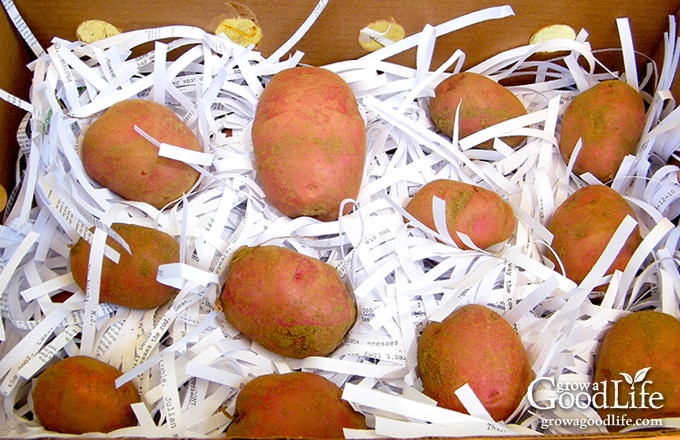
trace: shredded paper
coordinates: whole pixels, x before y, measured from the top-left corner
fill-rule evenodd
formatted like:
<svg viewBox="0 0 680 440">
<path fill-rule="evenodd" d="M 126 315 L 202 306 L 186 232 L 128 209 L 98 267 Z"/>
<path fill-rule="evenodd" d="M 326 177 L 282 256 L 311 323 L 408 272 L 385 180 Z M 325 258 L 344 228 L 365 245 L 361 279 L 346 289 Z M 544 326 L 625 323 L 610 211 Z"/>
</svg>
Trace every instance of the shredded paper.
<svg viewBox="0 0 680 440">
<path fill-rule="evenodd" d="M 505 316 L 522 339 L 537 377 L 549 378 L 561 384 L 590 382 L 593 374 L 593 360 L 604 332 L 616 319 L 637 309 L 655 308 L 680 318 L 679 226 L 680 190 L 678 167 L 667 162 L 680 143 L 680 114 L 669 91 L 679 59 L 675 19 L 670 16 L 663 64 L 636 71 L 634 38 L 625 18 L 617 21 L 624 71 L 613 71 L 601 63 L 582 29 L 574 40 L 552 40 L 500 53 L 468 69 L 499 81 L 521 76 L 533 80 L 509 87 L 528 109 L 528 114 L 463 138 L 442 136 L 432 125 L 427 104 L 437 84 L 464 65 L 465 53 L 454 48 L 442 66 L 431 65 L 439 36 L 489 20 L 499 20 L 514 14 L 508 5 L 480 10 L 443 23 L 424 26 L 423 30 L 362 57 L 322 66 L 340 75 L 353 88 L 367 128 L 367 156 L 362 187 L 349 213 L 332 222 L 284 216 L 269 204 L 255 172 L 250 129 L 259 97 L 271 77 L 281 70 L 305 63 L 303 52 L 289 52 L 326 7 L 322 0 L 293 37 L 270 56 L 193 27 L 179 25 L 126 32 L 90 44 L 55 38 L 44 51 L 31 39 L 37 58 L 29 66 L 33 78 L 29 104 L 8 95 L 5 99 L 28 112 L 17 134 L 21 148 L 15 188 L 0 228 L 0 391 L 0 435 L 7 437 L 55 437 L 32 418 L 31 387 L 43 368 L 61 358 L 86 353 L 124 371 L 117 384 L 133 381 L 143 401 L 132 406 L 139 424 L 106 435 L 132 437 L 223 437 L 240 387 L 258 375 L 303 370 L 319 373 L 343 389 L 343 398 L 366 416 L 369 430 L 345 430 L 347 438 L 605 433 L 594 409 L 547 408 L 555 388 L 536 388 L 507 422 L 492 421 L 469 386 L 458 391 L 469 415 L 442 408 L 423 393 L 416 365 L 416 346 L 426 323 L 442 320 L 455 309 L 469 303 L 485 304 Z M 555 210 L 576 188 L 599 183 L 593 175 L 574 175 L 557 150 L 561 114 L 572 98 L 597 82 L 616 77 L 642 91 L 649 107 L 644 134 L 634 155 L 627 156 L 611 185 L 634 206 L 639 222 L 627 217 L 586 279 L 578 285 L 560 274 L 547 258 L 552 236 L 545 226 Z M 267 351 L 232 327 L 215 305 L 232 255 L 240 246 L 266 244 L 285 246 L 334 265 L 355 295 L 359 318 L 337 350 L 327 357 L 286 358 Z M 137 97 L 167 104 L 196 134 L 204 150 L 195 153 L 159 143 L 160 155 L 187 163 L 201 172 L 197 185 L 179 201 L 161 210 L 143 203 L 128 201 L 98 185 L 86 174 L 78 152 L 83 134 L 99 114 L 118 101 Z M 77 287 L 68 266 L 69 249 L 81 236 L 92 244 L 91 262 L 120 256 L 104 244 L 113 221 L 154 227 L 175 237 L 181 245 L 178 263 L 162 266 L 156 279 L 179 290 L 172 302 L 149 311 L 98 302 L 99 271 L 94 270 L 86 293 Z M 405 203 L 423 184 L 442 177 L 475 184 L 499 193 L 512 207 L 518 223 L 512 238 L 489 249 L 460 250 L 447 233 L 426 228 L 404 210 Z M 603 275 L 637 223 L 644 239 L 624 271 Z M 415 68 L 388 62 L 391 55 L 416 48 Z M 514 150 L 498 138 L 512 134 L 526 136 L 526 141 Z M 544 422 L 559 419 L 591 421 L 580 426 Z M 537 61 L 533 54 L 558 53 L 553 60 Z M 2 2 L 14 18 L 21 19 L 11 2 Z M 476 148 L 489 139 L 495 140 L 492 151 Z M 593 290 L 603 290 L 601 302 L 590 301 Z M 444 205 L 435 206 L 441 225 Z M 70 294 L 64 302 L 55 300 L 60 293 Z"/>
</svg>

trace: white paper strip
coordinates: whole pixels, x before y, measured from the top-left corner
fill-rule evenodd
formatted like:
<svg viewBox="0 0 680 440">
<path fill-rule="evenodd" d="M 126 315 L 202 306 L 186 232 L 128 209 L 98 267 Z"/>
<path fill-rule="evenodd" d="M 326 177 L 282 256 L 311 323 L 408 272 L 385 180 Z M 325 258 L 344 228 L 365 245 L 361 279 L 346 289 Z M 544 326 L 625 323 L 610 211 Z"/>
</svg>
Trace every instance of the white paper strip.
<svg viewBox="0 0 680 440">
<path fill-rule="evenodd" d="M 33 53 L 38 57 L 44 54 L 44 50 L 41 46 L 21 15 L 20 14 L 12 0 L 2 0 L 3 7 L 17 30 Z"/>
<path fill-rule="evenodd" d="M 398 396 L 367 389 L 348 383 L 344 388 L 342 398 L 357 405 L 363 405 L 384 410 L 411 419 L 445 425 L 464 423 L 465 425 L 483 427 L 487 433 L 499 432 L 508 434 L 508 430 L 499 424 L 481 420 L 469 415 L 422 403 Z"/>
<path fill-rule="evenodd" d="M 0 89 L 0 99 L 1 99 L 29 113 L 33 111 L 33 106 L 28 102 L 2 89 Z"/>
<path fill-rule="evenodd" d="M 321 14 L 327 5 L 329 0 L 319 0 L 319 1 L 313 10 L 304 22 L 288 40 L 269 56 L 268 61 L 278 61 L 304 36 Z"/>
</svg>

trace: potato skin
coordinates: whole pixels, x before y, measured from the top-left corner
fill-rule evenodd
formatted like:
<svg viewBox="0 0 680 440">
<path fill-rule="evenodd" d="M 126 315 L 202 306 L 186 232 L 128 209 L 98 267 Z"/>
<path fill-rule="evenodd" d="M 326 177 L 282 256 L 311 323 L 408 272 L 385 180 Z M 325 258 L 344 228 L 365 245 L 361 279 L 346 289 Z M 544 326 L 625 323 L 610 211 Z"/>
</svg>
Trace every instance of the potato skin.
<svg viewBox="0 0 680 440">
<path fill-rule="evenodd" d="M 645 122 L 645 107 L 641 95 L 626 83 L 620 80 L 605 80 L 576 96 L 566 109 L 561 122 L 559 148 L 564 160 L 568 163 L 579 138 L 582 138 L 582 147 L 573 169 L 576 174 L 591 173 L 601 181 L 606 183 L 614 177 L 626 155 L 635 153 L 636 146 L 641 137 Z"/>
<path fill-rule="evenodd" d="M 356 320 L 357 312 L 354 300 L 335 268 L 321 261 L 289 249 L 277 246 L 244 246 L 236 251 L 232 259 L 219 301 L 227 321 L 246 336 L 271 351 L 281 355 L 296 358 L 328 355 L 336 349 Z"/>
<path fill-rule="evenodd" d="M 586 276 L 602 253 L 626 214 L 636 218 L 633 208 L 618 192 L 604 185 L 590 185 L 577 190 L 556 209 L 547 227 L 554 236 L 552 246 L 564 266 L 566 276 L 579 284 Z M 637 227 L 630 236 L 606 274 L 612 274 L 615 269 L 623 270 L 642 240 Z M 549 257 L 556 263 L 553 253 L 548 253 Z"/>
<path fill-rule="evenodd" d="M 479 248 L 483 249 L 506 240 L 511 237 L 515 229 L 516 221 L 511 206 L 500 197 L 497 193 L 478 186 L 452 180 L 442 179 L 427 183 L 414 195 L 405 208 L 409 213 L 432 230 L 436 230 L 432 211 L 433 197 L 438 197 L 446 202 L 446 220 L 448 232 L 460 248 L 469 249 L 457 235 L 456 231 L 465 233 Z"/>
<path fill-rule="evenodd" d="M 241 389 L 237 398 L 234 419 L 227 428 L 227 437 L 252 438 L 307 438 L 311 439 L 332 438 L 343 439 L 343 428 L 366 429 L 366 421 L 364 416 L 353 409 L 349 403 L 341 399 L 342 391 L 336 384 L 317 374 L 303 371 L 280 374 L 268 374 L 254 378 Z"/>
<path fill-rule="evenodd" d="M 527 354 L 521 340 L 512 327 L 501 315 L 486 306 L 475 304 L 468 304 L 454 311 L 440 323 L 434 322 L 429 323 L 421 335 L 417 349 L 418 366 L 424 389 L 424 393 L 437 401 L 439 406 L 461 412 L 466 412 L 460 401 L 454 394 L 455 390 L 468 383 L 494 420 L 499 421 L 507 419 L 522 401 L 534 376 Z"/>
<path fill-rule="evenodd" d="M 34 410 L 40 422 L 46 429 L 63 433 L 76 434 L 95 432 L 106 433 L 117 429 L 136 425 L 136 418 L 130 405 L 141 401 L 133 382 L 128 382 L 116 389 L 115 380 L 123 373 L 116 368 L 90 356 L 71 356 L 63 359 L 47 367 L 38 377 L 32 390 Z"/>
<path fill-rule="evenodd" d="M 158 268 L 161 264 L 175 263 L 179 261 L 179 244 L 175 238 L 159 230 L 133 224 L 113 223 L 110 228 L 121 236 L 131 248 L 131 255 L 117 242 L 112 237 L 107 237 L 107 244 L 120 253 L 118 265 L 104 256 L 103 261 L 99 300 L 137 309 L 149 309 L 157 307 L 167 302 L 177 293 L 177 289 L 160 283 L 156 279 Z M 84 292 L 86 287 L 90 244 L 81 238 L 71 247 L 69 262 L 74 279 Z"/>
<path fill-rule="evenodd" d="M 338 219 L 340 204 L 344 199 L 357 197 L 362 182 L 366 151 L 366 127 L 351 89 L 344 80 L 336 74 L 325 69 L 314 67 L 295 67 L 278 72 L 266 86 L 259 100 L 252 127 L 252 137 L 256 167 L 261 185 L 271 205 L 289 217 L 310 216 L 325 222 Z"/>
<path fill-rule="evenodd" d="M 483 75 L 470 72 L 460 72 L 450 76 L 438 84 L 434 90 L 435 96 L 430 99 L 429 108 L 431 117 L 439 131 L 448 136 L 452 137 L 456 110 L 460 103 L 459 126 L 460 139 L 466 137 L 483 129 L 512 118 L 524 115 L 527 111 L 522 102 L 509 90 L 495 81 Z M 511 136 L 502 138 L 510 147 L 516 147 L 524 140 L 524 136 Z M 479 148 L 488 149 L 493 148 L 493 139 L 479 145 Z"/>
<path fill-rule="evenodd" d="M 164 105 L 142 99 L 131 99 L 116 103 L 95 120 L 85 132 L 82 143 L 82 159 L 86 171 L 94 180 L 128 200 L 146 202 L 159 209 L 176 200 L 189 191 L 198 179 L 200 173 L 182 162 L 158 156 L 158 148 L 135 131 L 134 124 L 160 142 L 195 151 L 203 151 L 196 137 L 189 127 L 181 121 L 177 115 Z"/>
<path fill-rule="evenodd" d="M 621 373 L 626 373 L 633 377 L 643 368 L 650 368 L 643 380 L 652 382 L 645 385 L 645 391 L 650 394 L 658 392 L 663 396 L 662 402 L 656 401 L 657 405 L 661 403 L 664 407 L 657 409 L 651 408 L 647 399 L 644 403 L 647 408 L 642 408 L 640 397 L 642 383 L 638 382 L 635 388 L 636 408 L 619 409 L 613 408 L 597 408 L 602 418 L 606 418 L 609 413 L 619 417 L 614 420 L 622 420 L 623 413 L 631 419 L 650 419 L 680 416 L 680 349 L 680 321 L 672 315 L 652 310 L 635 311 L 618 319 L 605 334 L 596 361 L 593 381 L 597 383 L 608 381 L 606 400 L 610 406 L 615 402 L 615 387 L 612 381 L 620 381 L 618 402 L 622 405 L 630 404 L 630 385 L 626 383 Z M 612 431 L 618 431 L 626 426 L 607 426 Z"/>
</svg>

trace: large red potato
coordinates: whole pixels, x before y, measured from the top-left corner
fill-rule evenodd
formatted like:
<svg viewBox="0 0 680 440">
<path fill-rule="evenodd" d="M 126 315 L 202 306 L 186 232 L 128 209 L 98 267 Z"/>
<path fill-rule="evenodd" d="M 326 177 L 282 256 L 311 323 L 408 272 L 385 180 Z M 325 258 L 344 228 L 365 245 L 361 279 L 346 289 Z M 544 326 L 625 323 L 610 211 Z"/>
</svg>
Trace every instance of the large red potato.
<svg viewBox="0 0 680 440">
<path fill-rule="evenodd" d="M 355 96 L 345 81 L 336 74 L 326 69 L 313 67 L 295 67 L 280 72 L 273 77 L 264 90 L 259 100 L 252 127 L 252 138 L 257 172 L 263 190 L 272 206 L 291 218 L 309 216 L 325 222 L 338 219 L 341 202 L 345 199 L 357 197 L 362 181 L 366 151 L 366 127 L 358 108 Z"/>
</svg>

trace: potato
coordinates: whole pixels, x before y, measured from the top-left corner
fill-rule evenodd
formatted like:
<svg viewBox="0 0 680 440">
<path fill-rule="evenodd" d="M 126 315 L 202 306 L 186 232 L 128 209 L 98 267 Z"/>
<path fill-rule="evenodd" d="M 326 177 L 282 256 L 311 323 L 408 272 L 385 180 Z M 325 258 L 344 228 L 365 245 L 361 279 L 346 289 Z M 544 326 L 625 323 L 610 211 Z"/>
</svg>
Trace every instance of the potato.
<svg viewBox="0 0 680 440">
<path fill-rule="evenodd" d="M 459 135 L 461 139 L 486 128 L 527 113 L 523 103 L 507 88 L 486 76 L 470 72 L 460 72 L 450 76 L 437 85 L 434 90 L 435 96 L 430 99 L 429 105 L 430 115 L 438 130 L 449 137 L 453 135 L 454 122 L 457 108 L 460 104 L 459 123 Z M 516 147 L 524 140 L 524 136 L 511 136 L 502 138 L 510 147 Z M 493 148 L 493 139 L 479 145 L 479 148 L 488 149 Z"/>
<path fill-rule="evenodd" d="M 92 433 L 96 432 L 107 433 L 117 429 L 136 425 L 136 418 L 130 405 L 141 401 L 133 382 L 128 382 L 117 388 L 114 381 L 122 375 L 121 371 L 95 358 L 87 356 L 71 356 L 63 359 L 47 367 L 37 378 L 32 393 L 34 411 L 40 423 L 48 430 L 72 434 Z"/>
<path fill-rule="evenodd" d="M 636 218 L 633 208 L 618 192 L 604 185 L 590 185 L 577 190 L 556 209 L 548 225 L 549 231 L 554 235 L 552 247 L 564 266 L 565 276 L 577 283 L 581 283 L 602 253 L 626 215 Z M 606 273 L 610 274 L 617 270 L 623 270 L 641 241 L 638 227 L 636 228 Z M 548 256 L 557 265 L 556 257 L 549 251 Z"/>
<path fill-rule="evenodd" d="M 506 240 L 511 237 L 515 229 L 516 221 L 511 206 L 496 193 L 478 186 L 452 180 L 442 179 L 427 183 L 414 195 L 404 209 L 429 228 L 436 231 L 432 207 L 434 196 L 446 201 L 446 224 L 449 233 L 459 247 L 463 249 L 469 249 L 458 236 L 457 231 L 468 235 L 475 245 L 482 249 Z"/>
<path fill-rule="evenodd" d="M 366 420 L 362 414 L 354 410 L 349 403 L 341 399 L 342 390 L 332 382 L 313 372 L 291 372 L 283 374 L 268 374 L 254 378 L 241 389 L 237 397 L 234 418 L 227 429 L 227 437 L 250 438 L 307 438 L 311 439 L 334 438 L 339 439 L 344 438 L 343 428 L 358 429 L 366 429 Z"/>
<path fill-rule="evenodd" d="M 219 302 L 227 321 L 246 336 L 273 352 L 285 356 L 299 358 L 328 355 L 336 349 L 356 320 L 357 312 L 353 298 L 335 268 L 326 263 L 292 250 L 277 246 L 246 246 L 238 249 L 233 256 Z"/>
<path fill-rule="evenodd" d="M 147 140 L 134 129 L 135 124 L 153 138 L 160 142 L 195 151 L 202 151 L 200 144 L 191 129 L 171 110 L 163 105 L 148 100 L 138 99 L 131 99 L 116 103 L 92 123 L 85 133 L 82 142 L 82 158 L 85 169 L 89 176 L 97 182 L 128 200 L 146 202 L 159 209 L 176 200 L 189 191 L 199 178 L 199 172 L 183 162 L 158 156 L 158 147 Z"/>
<path fill-rule="evenodd" d="M 259 100 L 252 127 L 252 137 L 256 167 L 260 183 L 270 204 L 289 217 L 310 216 L 325 222 L 338 219 L 341 202 L 345 199 L 357 197 L 362 182 L 366 150 L 366 127 L 358 108 L 355 96 L 349 86 L 338 75 L 323 68 L 309 67 L 296 67 L 281 71 L 273 77 L 264 90 Z"/>
<path fill-rule="evenodd" d="M 454 392 L 460 387 L 468 384 L 495 421 L 506 420 L 521 403 L 534 376 L 527 353 L 520 338 L 509 323 L 498 313 L 483 305 L 469 304 L 454 311 L 440 323 L 430 322 L 422 333 L 417 346 L 417 362 L 425 394 L 436 400 L 439 406 L 461 412 L 467 412 Z"/>
<path fill-rule="evenodd" d="M 117 242 L 112 237 L 107 237 L 107 244 L 120 253 L 120 258 L 117 264 L 105 256 L 103 260 L 99 300 L 137 309 L 149 309 L 157 307 L 169 301 L 177 292 L 176 288 L 159 283 L 156 279 L 159 265 L 179 262 L 179 244 L 175 238 L 162 231 L 147 227 L 132 224 L 114 223 L 110 228 L 120 235 L 130 247 L 131 255 Z M 75 281 L 82 290 L 86 290 L 90 246 L 88 242 L 81 237 L 70 250 L 69 264 Z"/>
<path fill-rule="evenodd" d="M 624 415 L 631 420 L 673 417 L 680 417 L 680 321 L 671 315 L 651 310 L 644 310 L 631 313 L 617 320 L 605 334 L 596 359 L 593 383 L 599 388 L 593 391 L 603 395 L 594 397 L 598 412 L 603 419 L 610 415 L 617 421 L 625 422 Z M 607 427 L 614 432 L 626 427 L 621 422 Z M 613 407 L 616 403 L 629 408 L 623 409 Z M 630 378 L 636 383 L 631 387 Z"/>
<path fill-rule="evenodd" d="M 567 107 L 562 119 L 560 131 L 559 148 L 564 160 L 568 163 L 580 137 L 582 141 L 582 147 L 572 170 L 578 175 L 589 171 L 603 183 L 613 179 L 626 155 L 634 154 L 637 144 L 641 137 L 645 122 L 645 107 L 641 94 L 621 80 L 607 80 L 599 83 L 576 96 Z"/>
</svg>

